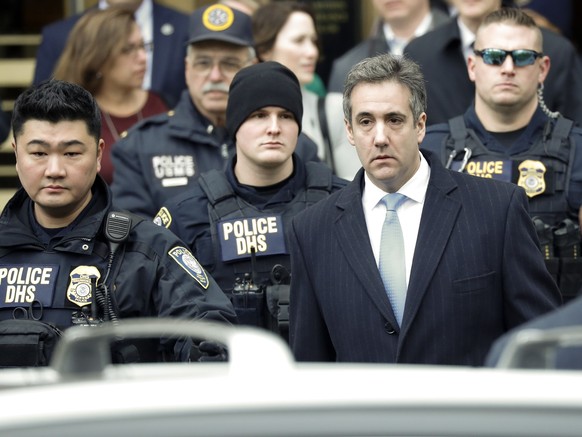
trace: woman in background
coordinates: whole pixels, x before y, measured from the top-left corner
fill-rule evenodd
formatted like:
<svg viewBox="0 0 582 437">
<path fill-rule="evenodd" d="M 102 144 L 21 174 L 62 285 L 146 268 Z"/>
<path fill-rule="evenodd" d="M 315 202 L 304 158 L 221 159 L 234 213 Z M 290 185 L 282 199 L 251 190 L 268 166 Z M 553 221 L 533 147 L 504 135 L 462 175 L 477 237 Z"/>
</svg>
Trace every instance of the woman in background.
<svg viewBox="0 0 582 437">
<path fill-rule="evenodd" d="M 115 142 L 121 138 L 131 126 L 145 118 L 168 110 L 166 103 L 156 93 L 142 89 L 148 53 L 153 48 L 145 44 L 132 12 L 122 7 L 110 7 L 103 10 L 96 9 L 83 15 L 70 33 L 66 46 L 56 66 L 54 78 L 79 84 L 93 94 L 101 110 L 102 127 L 101 135 L 105 142 L 100 174 L 108 183 L 112 183 L 113 169 L 110 157 L 110 151 Z"/>
<path fill-rule="evenodd" d="M 272 2 L 257 9 L 252 16 L 255 50 L 260 61 L 276 61 L 288 67 L 297 77 L 302 87 L 303 107 L 302 132 L 309 136 L 317 145 L 319 158 L 334 168 L 335 164 L 332 151 L 345 136 L 344 131 L 341 98 L 341 94 L 337 93 L 333 96 L 333 100 L 328 96 L 326 101 L 319 102 L 319 96 L 305 87 L 313 82 L 319 55 L 318 38 L 314 14 L 306 4 L 289 1 Z M 318 107 L 318 103 L 324 105 L 325 109 Z"/>
</svg>

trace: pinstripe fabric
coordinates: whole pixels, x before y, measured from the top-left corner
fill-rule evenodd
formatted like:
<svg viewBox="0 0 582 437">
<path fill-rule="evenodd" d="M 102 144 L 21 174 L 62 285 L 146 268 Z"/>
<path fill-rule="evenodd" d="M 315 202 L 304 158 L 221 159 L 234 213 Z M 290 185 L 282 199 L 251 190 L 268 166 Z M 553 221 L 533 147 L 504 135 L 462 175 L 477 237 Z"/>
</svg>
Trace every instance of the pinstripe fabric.
<svg viewBox="0 0 582 437">
<path fill-rule="evenodd" d="M 362 169 L 348 186 L 295 217 L 289 232 L 292 270 L 290 317 L 290 342 L 297 359 L 311 361 L 387 362 L 480 365 L 493 341 L 507 330 L 556 307 L 559 302 L 559 292 L 546 270 L 527 208 L 527 201 L 523 190 L 511 184 L 487 180 L 445 170 L 432 154 L 423 151 L 431 167 L 431 175 L 418 236 L 401 327 L 399 327 L 386 294 L 369 242 L 361 200 L 363 177 Z"/>
</svg>

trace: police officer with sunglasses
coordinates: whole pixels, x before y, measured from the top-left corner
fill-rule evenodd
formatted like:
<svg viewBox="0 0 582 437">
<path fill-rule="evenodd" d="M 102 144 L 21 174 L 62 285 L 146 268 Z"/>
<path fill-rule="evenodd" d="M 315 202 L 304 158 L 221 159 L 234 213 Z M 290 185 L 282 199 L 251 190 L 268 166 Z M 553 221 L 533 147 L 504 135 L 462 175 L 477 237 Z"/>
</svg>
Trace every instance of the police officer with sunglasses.
<svg viewBox="0 0 582 437">
<path fill-rule="evenodd" d="M 565 302 L 579 294 L 582 283 L 582 258 L 580 254 L 580 226 L 582 219 L 582 130 L 557 112 L 553 112 L 545 105 L 542 90 L 550 68 L 550 58 L 542 53 L 542 33 L 531 18 L 521 10 L 514 8 L 502 8 L 488 15 L 477 30 L 473 54 L 468 59 L 469 77 L 475 85 L 474 102 L 463 115 L 452 118 L 447 122 L 429 127 L 422 147 L 440 154 L 443 164 L 452 169 L 477 176 L 514 182 L 523 188 L 529 198 L 530 213 L 536 225 L 548 268 L 560 286 Z"/>
</svg>

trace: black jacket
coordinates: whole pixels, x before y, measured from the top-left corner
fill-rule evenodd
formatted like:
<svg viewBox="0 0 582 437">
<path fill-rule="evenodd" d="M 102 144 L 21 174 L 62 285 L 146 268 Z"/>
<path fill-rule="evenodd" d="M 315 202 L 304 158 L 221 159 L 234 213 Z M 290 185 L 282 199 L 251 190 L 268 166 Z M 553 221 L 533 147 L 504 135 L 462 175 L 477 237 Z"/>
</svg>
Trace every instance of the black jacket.
<svg viewBox="0 0 582 437">
<path fill-rule="evenodd" d="M 152 218 L 170 197 L 189 190 L 200 174 L 211 169 L 224 170 L 230 156 L 234 155 L 235 145 L 228 137 L 225 129 L 215 128 L 206 118 L 202 116 L 193 104 L 186 89 L 175 109 L 164 114 L 153 116 L 134 126 L 125 137 L 113 145 L 111 155 L 114 168 L 114 177 L 111 186 L 116 206 L 147 217 Z M 297 153 L 306 161 L 317 160 L 317 146 L 301 133 L 297 147 Z"/>
<path fill-rule="evenodd" d="M 427 125 L 446 122 L 452 117 L 463 114 L 475 97 L 475 86 L 469 79 L 461 45 L 461 38 L 457 20 L 452 21 L 410 42 L 405 49 L 405 54 L 420 64 L 426 81 L 428 105 L 427 112 Z M 573 45 L 565 38 L 551 31 L 542 28 L 544 54 L 550 57 L 551 67 L 544 84 L 544 97 L 549 110 L 559 111 L 563 116 L 572 120 L 578 124 L 582 123 L 582 63 Z"/>
<path fill-rule="evenodd" d="M 236 318 L 233 308 L 214 280 L 200 265 L 175 235 L 147 220 L 143 220 L 133 227 L 127 240 L 114 256 L 111 271 L 106 275 L 111 246 L 104 233 L 104 224 L 111 207 L 111 196 L 105 183 L 99 176 L 93 187 L 93 197 L 90 203 L 75 221 L 67 228 L 51 238 L 45 235 L 33 216 L 31 200 L 23 189 L 19 190 L 6 206 L 0 218 L 0 319 L 11 319 L 15 307 L 27 309 L 33 300 L 42 304 L 41 320 L 65 328 L 72 324 L 72 314 L 80 309 L 90 284 L 89 277 L 97 277 L 98 284 L 108 277 L 107 285 L 121 319 L 135 317 L 171 317 L 211 320 L 235 324 Z"/>
</svg>

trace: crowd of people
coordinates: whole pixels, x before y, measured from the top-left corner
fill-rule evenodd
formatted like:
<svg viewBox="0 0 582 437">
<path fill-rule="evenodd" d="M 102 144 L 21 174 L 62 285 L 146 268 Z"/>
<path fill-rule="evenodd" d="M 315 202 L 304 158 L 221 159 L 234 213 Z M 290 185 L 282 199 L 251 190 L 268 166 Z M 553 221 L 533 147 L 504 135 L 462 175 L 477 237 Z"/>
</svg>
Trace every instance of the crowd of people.
<svg viewBox="0 0 582 437">
<path fill-rule="evenodd" d="M 566 36 L 540 25 L 542 18 L 502 0 L 403 0 L 399 5 L 373 0 L 378 18 L 368 38 L 335 60 L 327 82 L 315 73 L 322 54 L 314 11 L 305 3 L 290 1 L 226 0 L 196 9 L 189 16 L 148 0 L 102 0 L 97 7 L 44 29 L 33 85 L 16 100 L 11 121 L 16 167 L 22 186 L 2 211 L 0 222 L 0 366 L 45 364 L 50 357 L 37 343 L 23 349 L 20 328 L 46 323 L 58 329 L 145 316 L 211 320 L 221 323 L 250 325 L 276 332 L 288 341 L 297 360 L 437 364 L 481 366 L 495 364 L 501 348 L 515 331 L 529 325 L 547 327 L 581 323 L 582 281 L 581 235 L 582 199 L 582 59 Z M 119 361 L 225 359 L 222 347 L 180 339 L 164 339 L 144 344 L 121 345 L 116 351 Z M 565 355 L 564 368 L 576 361 Z"/>
</svg>

